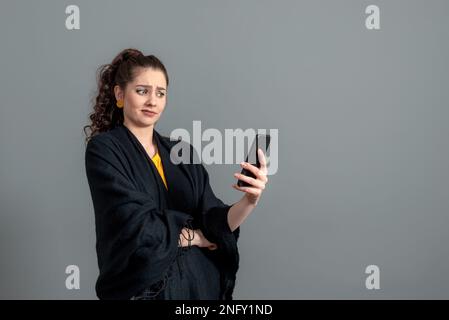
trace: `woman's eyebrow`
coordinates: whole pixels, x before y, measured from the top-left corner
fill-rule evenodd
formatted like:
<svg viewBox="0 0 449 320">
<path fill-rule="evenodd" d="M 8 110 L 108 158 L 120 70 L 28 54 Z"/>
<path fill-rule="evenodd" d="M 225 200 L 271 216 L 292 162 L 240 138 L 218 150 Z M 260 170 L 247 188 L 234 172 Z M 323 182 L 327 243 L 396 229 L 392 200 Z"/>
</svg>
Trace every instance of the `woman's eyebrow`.
<svg viewBox="0 0 449 320">
<path fill-rule="evenodd" d="M 138 86 L 151 88 L 153 86 L 147 85 L 135 85 Z M 157 87 L 158 90 L 167 90 L 163 87 Z"/>
</svg>

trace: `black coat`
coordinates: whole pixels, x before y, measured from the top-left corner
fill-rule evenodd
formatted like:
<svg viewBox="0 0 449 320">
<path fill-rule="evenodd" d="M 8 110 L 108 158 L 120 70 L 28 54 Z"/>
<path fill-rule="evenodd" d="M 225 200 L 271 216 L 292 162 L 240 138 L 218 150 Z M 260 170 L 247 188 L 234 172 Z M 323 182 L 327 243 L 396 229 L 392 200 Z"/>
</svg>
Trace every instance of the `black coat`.
<svg viewBox="0 0 449 320">
<path fill-rule="evenodd" d="M 210 252 L 220 271 L 221 299 L 228 300 L 232 298 L 239 261 L 238 242 L 240 227 L 232 232 L 227 221 L 227 214 L 230 207 L 215 196 L 210 186 L 208 173 L 202 164 L 193 164 L 194 148 L 189 144 L 191 152 L 190 163 L 173 164 L 170 160 L 170 152 L 172 147 L 181 142 L 161 136 L 155 129 L 153 135 L 161 157 L 168 186 L 168 192 L 155 166 L 139 141 L 127 127 L 121 124 L 112 129 L 96 135 L 89 140 L 86 149 L 85 160 L 86 172 L 94 207 L 96 231 L 96 247 L 100 272 L 96 284 L 96 294 L 101 299 L 129 299 L 151 285 L 163 279 L 169 266 L 176 260 L 179 236 L 182 228 L 193 222 L 193 227 L 200 228 L 207 239 L 218 245 L 218 249 Z"/>
</svg>

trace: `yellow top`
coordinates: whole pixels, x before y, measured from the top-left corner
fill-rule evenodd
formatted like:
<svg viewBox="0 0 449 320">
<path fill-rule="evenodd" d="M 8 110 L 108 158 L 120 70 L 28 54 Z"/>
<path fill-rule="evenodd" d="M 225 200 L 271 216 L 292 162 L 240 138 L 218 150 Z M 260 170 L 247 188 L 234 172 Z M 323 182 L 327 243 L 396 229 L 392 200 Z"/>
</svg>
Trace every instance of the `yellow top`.
<svg viewBox="0 0 449 320">
<path fill-rule="evenodd" d="M 159 154 L 158 152 L 153 156 L 152 160 L 156 167 L 165 185 L 166 189 L 168 189 L 166 179 L 164 173 L 161 159 Z"/>
</svg>

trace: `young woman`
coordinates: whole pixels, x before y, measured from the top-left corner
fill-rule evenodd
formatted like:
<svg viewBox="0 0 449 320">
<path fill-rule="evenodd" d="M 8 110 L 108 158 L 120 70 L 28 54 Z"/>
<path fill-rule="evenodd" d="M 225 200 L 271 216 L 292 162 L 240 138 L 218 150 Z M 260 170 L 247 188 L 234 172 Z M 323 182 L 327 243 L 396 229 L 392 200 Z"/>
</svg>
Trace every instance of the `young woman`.
<svg viewBox="0 0 449 320">
<path fill-rule="evenodd" d="M 194 151 L 192 145 L 188 145 L 190 161 L 174 164 L 170 157 L 172 148 L 183 141 L 174 141 L 157 133 L 155 126 L 162 114 L 166 105 L 169 80 L 166 68 L 159 59 L 152 55 L 146 56 L 136 49 L 126 49 L 119 53 L 110 64 L 101 66 L 98 79 L 98 93 L 90 116 L 91 124 L 83 128 L 90 131 L 86 138 L 85 166 L 94 208 L 97 240 L 96 247 L 100 274 L 96 283 L 96 291 L 99 299 L 206 299 L 221 300 L 232 299 L 239 262 L 239 254 L 237 244 L 241 224 L 254 209 L 268 180 L 264 153 L 259 149 L 260 169 L 247 163 L 243 165 L 256 175 L 256 179 L 236 174 L 235 177 L 251 184 L 248 188 L 232 186 L 244 193 L 240 201 L 228 206 L 215 196 L 210 186 L 208 173 L 202 164 L 194 164 L 193 159 Z"/>
</svg>

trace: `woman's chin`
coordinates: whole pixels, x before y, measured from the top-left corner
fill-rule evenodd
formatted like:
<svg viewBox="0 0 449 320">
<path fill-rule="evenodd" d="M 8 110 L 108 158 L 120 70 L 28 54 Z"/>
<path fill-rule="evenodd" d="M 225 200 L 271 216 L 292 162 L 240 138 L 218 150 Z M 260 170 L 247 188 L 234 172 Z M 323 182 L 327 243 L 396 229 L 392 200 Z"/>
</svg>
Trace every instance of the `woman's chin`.
<svg viewBox="0 0 449 320">
<path fill-rule="evenodd" d="M 156 123 L 158 119 L 156 118 L 152 119 L 144 118 L 145 119 L 140 119 L 140 121 L 139 121 L 142 125 L 146 126 L 150 126 L 155 124 Z"/>
</svg>

